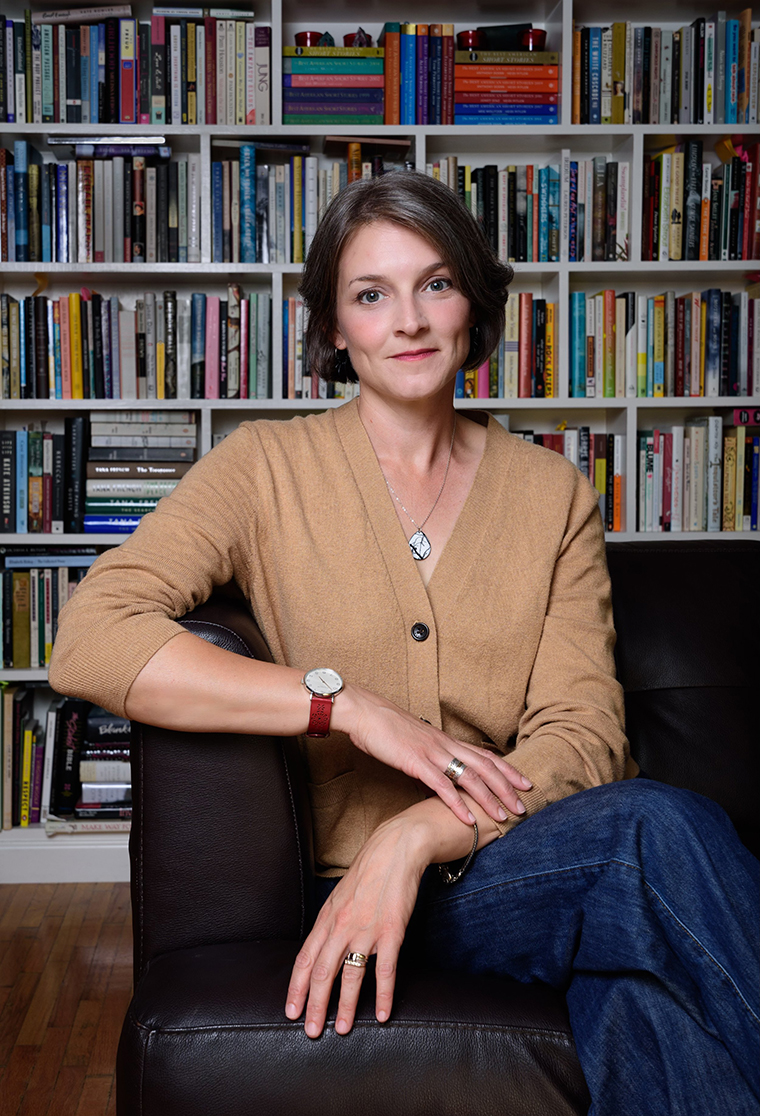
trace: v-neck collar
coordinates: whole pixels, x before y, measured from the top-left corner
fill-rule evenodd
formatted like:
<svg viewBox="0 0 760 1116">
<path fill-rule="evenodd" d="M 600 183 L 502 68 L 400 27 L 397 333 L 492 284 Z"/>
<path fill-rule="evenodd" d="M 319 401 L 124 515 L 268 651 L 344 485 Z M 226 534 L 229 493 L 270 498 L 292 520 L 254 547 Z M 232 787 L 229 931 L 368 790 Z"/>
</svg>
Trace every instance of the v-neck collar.
<svg viewBox="0 0 760 1116">
<path fill-rule="evenodd" d="M 495 418 L 489 414 L 486 430 L 486 443 L 469 493 L 426 587 L 414 565 L 405 533 L 397 515 L 372 444 L 359 415 L 357 399 L 332 411 L 338 433 L 366 508 L 368 517 L 392 582 L 419 611 L 422 607 L 446 610 L 453 605 L 469 568 L 478 560 L 495 510 L 502 504 L 502 491 L 505 481 L 505 469 L 496 467 L 497 458 L 503 457 L 505 447 L 511 459 L 511 446 L 500 437 L 504 432 Z"/>
</svg>

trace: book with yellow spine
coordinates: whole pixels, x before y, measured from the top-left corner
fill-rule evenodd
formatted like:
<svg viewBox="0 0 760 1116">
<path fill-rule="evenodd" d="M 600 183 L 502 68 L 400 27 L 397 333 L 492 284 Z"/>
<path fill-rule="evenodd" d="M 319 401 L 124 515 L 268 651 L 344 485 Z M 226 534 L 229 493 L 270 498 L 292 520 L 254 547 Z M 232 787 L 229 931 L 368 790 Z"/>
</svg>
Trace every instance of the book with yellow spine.
<svg viewBox="0 0 760 1116">
<path fill-rule="evenodd" d="M 735 508 L 734 521 L 734 531 L 743 531 L 744 503 L 745 455 L 746 447 L 746 427 L 739 425 L 736 429 L 736 459 L 735 472 L 736 476 L 734 504 Z"/>
<path fill-rule="evenodd" d="M 20 791 L 20 827 L 28 827 L 30 815 L 31 803 L 32 757 L 34 734 L 34 721 L 26 720 L 23 724 L 22 765 Z"/>
<path fill-rule="evenodd" d="M 71 399 L 84 399 L 83 383 L 82 340 L 81 317 L 81 297 L 79 293 L 73 292 L 68 295 L 69 305 L 69 324 L 71 379 Z"/>
<path fill-rule="evenodd" d="M 735 427 L 725 430 L 723 450 L 723 500 L 722 531 L 731 531 L 735 530 L 735 502 L 736 480 L 737 435 Z"/>
<path fill-rule="evenodd" d="M 554 397 L 555 332 L 555 304 L 547 301 L 546 308 L 545 362 L 544 377 L 545 398 L 550 398 Z"/>
<path fill-rule="evenodd" d="M 653 350 L 653 397 L 664 397 L 665 342 L 665 295 L 657 295 L 654 299 Z"/>
<path fill-rule="evenodd" d="M 669 260 L 678 260 L 682 259 L 683 229 L 684 173 L 684 152 L 674 152 L 671 157 L 671 177 L 669 227 Z"/>
<path fill-rule="evenodd" d="M 612 124 L 624 124 L 625 104 L 625 65 L 626 43 L 626 22 L 612 22 L 612 111 L 611 120 Z"/>
<path fill-rule="evenodd" d="M 30 622 L 31 592 L 29 570 L 14 570 L 12 576 L 11 624 L 12 638 L 12 656 L 14 669 L 31 669 Z"/>
<path fill-rule="evenodd" d="M 304 263 L 302 214 L 303 204 L 303 161 L 301 155 L 293 155 L 292 160 L 293 215 L 293 253 L 292 257 L 293 263 Z"/>
</svg>

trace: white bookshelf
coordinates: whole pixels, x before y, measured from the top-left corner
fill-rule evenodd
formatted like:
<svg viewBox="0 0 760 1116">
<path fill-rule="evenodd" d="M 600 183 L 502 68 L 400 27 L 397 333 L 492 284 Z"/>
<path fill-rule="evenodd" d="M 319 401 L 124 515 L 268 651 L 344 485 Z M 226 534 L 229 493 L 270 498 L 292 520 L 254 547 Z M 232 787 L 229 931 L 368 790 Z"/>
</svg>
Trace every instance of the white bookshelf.
<svg viewBox="0 0 760 1116">
<path fill-rule="evenodd" d="M 604 154 L 631 162 L 630 262 L 516 264 L 513 291 L 528 290 L 557 303 L 558 396 L 550 399 L 458 400 L 460 409 L 487 409 L 509 417 L 510 428 L 552 431 L 563 419 L 570 425 L 589 425 L 591 431 L 626 434 L 625 531 L 607 535 L 612 541 L 643 540 L 650 544 L 745 538 L 760 542 L 760 533 L 722 533 L 640 534 L 636 532 L 636 430 L 715 411 L 728 418 L 735 406 L 760 406 L 760 398 L 571 398 L 569 394 L 569 297 L 572 289 L 593 293 L 606 287 L 652 295 L 670 287 L 680 295 L 696 286 L 743 290 L 751 273 L 760 271 L 760 261 L 654 263 L 641 260 L 641 174 L 645 145 L 654 137 L 703 138 L 706 154 L 719 137 L 737 131 L 760 134 L 758 126 L 571 125 L 572 23 L 606 25 L 621 15 L 608 0 L 570 0 L 494 5 L 478 0 L 464 9 L 452 0 L 416 0 L 406 14 L 385 3 L 359 15 L 350 0 L 331 0 L 317 10 L 305 0 L 256 0 L 256 22 L 272 25 L 272 125 L 268 127 L 32 124 L 0 126 L 0 146 L 10 146 L 15 138 L 28 137 L 44 154 L 54 152 L 46 137 L 98 135 L 164 137 L 174 151 L 199 153 L 201 161 L 202 233 L 201 264 L 3 264 L 0 285 L 17 297 L 32 294 L 42 273 L 52 298 L 86 284 L 106 295 L 120 293 L 128 306 L 147 289 L 160 291 L 169 285 L 184 296 L 197 289 L 220 294 L 232 278 L 245 290 L 272 293 L 272 398 L 267 400 L 161 400 L 161 408 L 195 410 L 199 424 L 199 455 L 211 449 L 214 434 L 227 433 L 247 418 L 287 416 L 340 405 L 340 401 L 283 400 L 281 386 L 281 301 L 295 290 L 301 269 L 297 264 L 211 264 L 211 168 L 213 139 L 309 139 L 312 153 L 325 158 L 325 136 L 404 137 L 410 141 L 407 156 L 420 171 L 441 156 L 452 154 L 471 165 L 558 162 L 561 149 L 569 148 L 573 158 Z M 456 32 L 479 25 L 530 20 L 548 31 L 548 49 L 562 52 L 560 125 L 540 131 L 523 126 L 359 126 L 300 127 L 282 125 L 282 46 L 299 30 L 330 29 L 339 45 L 345 32 L 356 31 L 358 20 L 376 41 L 384 20 L 404 17 L 423 22 L 454 22 Z M 0 882 L 128 879 L 126 834 L 46 835 L 41 827 L 0 832 Z M 0 429 L 45 421 L 49 430 L 62 431 L 66 414 L 135 408 L 135 400 L 0 400 Z M 636 23 L 675 28 L 714 11 L 714 0 L 681 0 L 671 5 L 645 0 L 632 11 Z M 0 535 L 0 544 L 118 545 L 121 535 Z M 47 672 L 2 670 L 0 680 L 44 683 Z M 6 4 L 5 16 L 23 19 L 22 3 Z M 139 0 L 132 8 L 138 18 L 147 18 L 152 7 Z M 727 12 L 736 17 L 743 4 Z"/>
</svg>

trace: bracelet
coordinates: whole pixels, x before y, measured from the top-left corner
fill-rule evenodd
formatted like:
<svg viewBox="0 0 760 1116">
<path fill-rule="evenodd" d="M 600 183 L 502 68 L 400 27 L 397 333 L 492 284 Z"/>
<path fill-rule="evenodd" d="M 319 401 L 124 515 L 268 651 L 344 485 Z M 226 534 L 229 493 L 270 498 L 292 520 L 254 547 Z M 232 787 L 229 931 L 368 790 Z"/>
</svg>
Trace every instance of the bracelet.
<svg viewBox="0 0 760 1116">
<path fill-rule="evenodd" d="M 478 842 L 478 827 L 476 822 L 473 823 L 474 837 L 472 848 L 457 873 L 453 875 L 447 863 L 438 865 L 440 875 L 443 882 L 448 885 L 454 884 L 461 879 L 469 865 L 476 851 Z"/>
</svg>

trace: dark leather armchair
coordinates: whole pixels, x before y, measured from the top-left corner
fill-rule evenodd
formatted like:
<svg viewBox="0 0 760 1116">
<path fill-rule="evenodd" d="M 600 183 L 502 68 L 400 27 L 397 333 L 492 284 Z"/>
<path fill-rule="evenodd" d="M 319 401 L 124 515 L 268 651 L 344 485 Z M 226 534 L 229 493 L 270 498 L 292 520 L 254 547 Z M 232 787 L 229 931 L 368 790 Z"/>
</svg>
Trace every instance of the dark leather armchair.
<svg viewBox="0 0 760 1116">
<path fill-rule="evenodd" d="M 285 991 L 295 955 L 313 916 L 309 812 L 293 740 L 208 733 L 177 733 L 134 723 L 132 748 L 134 819 L 130 844 L 135 952 L 135 994 L 123 1027 L 117 1070 L 119 1116 L 347 1116 L 361 1110 L 363 1116 L 479 1116 L 490 1111 L 522 1116 L 584 1113 L 589 1101 L 561 996 L 548 987 L 519 985 L 503 978 L 438 973 L 400 965 L 392 1020 L 381 1026 L 374 1021 L 371 979 L 366 981 L 355 1025 L 348 1037 L 334 1033 L 335 995 L 324 1034 L 314 1041 L 284 1015 Z M 751 541 L 661 542 L 608 546 L 618 638 L 618 671 L 626 692 L 626 710 L 633 753 L 650 776 L 709 795 L 722 803 L 751 851 L 760 851 L 757 815 L 759 752 L 757 703 L 760 548 Z M 266 647 L 245 606 L 227 595 L 217 595 L 182 621 L 189 630 L 242 654 L 268 658 Z"/>
</svg>

